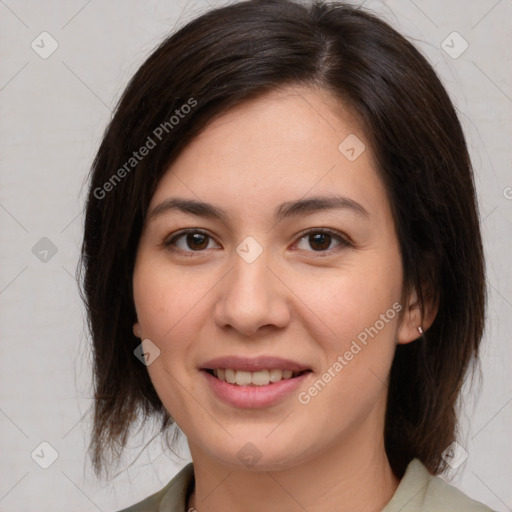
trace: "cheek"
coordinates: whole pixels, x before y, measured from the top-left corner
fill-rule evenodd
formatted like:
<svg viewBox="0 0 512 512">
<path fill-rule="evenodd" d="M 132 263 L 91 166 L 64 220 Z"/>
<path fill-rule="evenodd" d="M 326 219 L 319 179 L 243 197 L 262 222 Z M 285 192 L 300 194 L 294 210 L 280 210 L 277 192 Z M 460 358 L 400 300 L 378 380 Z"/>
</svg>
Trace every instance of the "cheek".
<svg viewBox="0 0 512 512">
<path fill-rule="evenodd" d="M 197 316 L 201 299 L 204 295 L 206 289 L 193 282 L 185 272 L 178 271 L 149 255 L 141 253 L 138 259 L 133 278 L 134 298 L 138 320 L 143 338 L 151 340 L 160 350 L 159 356 L 147 368 L 150 378 L 157 393 L 167 409 L 178 424 L 186 423 L 186 418 L 192 414 L 189 395 L 184 392 L 180 382 L 184 382 L 186 375 L 194 369 L 190 366 L 192 359 L 187 355 L 191 348 L 190 340 L 197 338 L 198 321 Z"/>
<path fill-rule="evenodd" d="M 334 345 L 339 344 L 341 339 L 348 341 L 376 323 L 379 330 L 389 331 L 388 326 L 392 324 L 396 327 L 396 306 L 394 310 L 392 305 L 400 299 L 401 288 L 400 269 L 395 268 L 380 272 L 363 267 L 346 270 L 333 271 L 320 279 L 310 280 L 302 279 L 296 283 L 297 294 L 314 314 L 323 329 Z M 386 327 L 381 327 L 384 320 Z M 381 314 L 386 318 L 381 320 Z"/>
<path fill-rule="evenodd" d="M 344 280 L 338 283 L 332 281 L 327 293 L 309 297 L 315 303 L 322 320 L 334 333 L 324 336 L 314 335 L 316 342 L 321 349 L 322 356 L 319 370 L 316 377 L 298 398 L 300 404 L 305 404 L 304 413 L 313 415 L 321 423 L 326 414 L 337 430 L 342 431 L 351 424 L 360 424 L 382 397 L 394 354 L 399 304 L 394 301 L 390 292 L 378 294 L 365 291 L 355 283 Z"/>
<path fill-rule="evenodd" d="M 323 394 L 316 403 L 328 406 L 329 402 L 336 401 L 340 406 L 340 411 L 352 408 L 364 407 L 363 403 L 371 404 L 380 391 L 389 371 L 395 351 L 399 312 L 402 306 L 399 302 L 401 290 L 401 268 L 398 260 L 392 265 L 379 265 L 368 258 L 368 264 L 338 270 L 313 283 L 303 281 L 297 294 L 301 297 L 313 313 L 310 327 L 316 341 L 322 348 L 322 380 L 329 382 L 330 391 Z M 330 376 L 324 373 L 330 371 Z"/>
<path fill-rule="evenodd" d="M 179 271 L 172 266 L 141 255 L 134 272 L 134 277 L 133 281 L 135 306 L 138 320 L 141 326 L 143 335 L 149 338 L 153 337 L 157 340 L 163 341 L 186 324 L 187 317 L 193 313 L 194 306 L 198 303 L 208 287 L 208 283 L 203 282 L 201 286 L 184 271 Z"/>
<path fill-rule="evenodd" d="M 133 282 L 135 305 L 142 336 L 151 340 L 160 350 L 160 356 L 148 368 L 149 375 L 157 392 L 168 410 L 188 410 L 187 400 L 180 383 L 189 379 L 196 371 L 194 354 L 197 349 L 195 341 L 205 338 L 201 331 L 207 327 L 207 323 L 211 318 L 211 298 L 207 294 L 215 289 L 220 277 L 212 271 L 205 268 L 203 272 L 198 272 L 197 268 L 173 267 L 163 258 L 147 253 L 141 253 L 135 269 Z M 191 392 L 196 383 L 190 382 Z"/>
</svg>

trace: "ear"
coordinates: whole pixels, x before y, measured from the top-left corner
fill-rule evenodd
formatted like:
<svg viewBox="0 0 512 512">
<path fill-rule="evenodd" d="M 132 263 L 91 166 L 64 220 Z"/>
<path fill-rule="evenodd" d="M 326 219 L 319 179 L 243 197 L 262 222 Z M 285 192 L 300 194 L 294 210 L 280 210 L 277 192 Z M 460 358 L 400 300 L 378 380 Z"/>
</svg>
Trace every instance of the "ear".
<svg viewBox="0 0 512 512">
<path fill-rule="evenodd" d="M 133 332 L 136 337 L 141 338 L 141 333 L 140 326 L 138 322 L 137 322 L 133 324 Z"/>
<path fill-rule="evenodd" d="M 405 301 L 407 305 L 404 310 L 397 336 L 397 340 L 398 344 L 404 344 L 409 343 L 421 337 L 432 324 L 436 316 L 439 306 L 438 301 L 434 301 L 431 293 L 424 294 L 424 300 L 423 305 L 419 303 L 418 295 L 415 287 Z"/>
</svg>

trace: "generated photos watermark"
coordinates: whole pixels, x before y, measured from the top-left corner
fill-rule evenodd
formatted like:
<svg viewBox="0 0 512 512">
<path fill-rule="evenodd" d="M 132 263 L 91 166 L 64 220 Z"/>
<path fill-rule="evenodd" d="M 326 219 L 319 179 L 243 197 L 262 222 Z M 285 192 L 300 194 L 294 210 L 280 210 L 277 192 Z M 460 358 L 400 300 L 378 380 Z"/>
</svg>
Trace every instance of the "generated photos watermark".
<svg viewBox="0 0 512 512">
<path fill-rule="evenodd" d="M 157 145 L 168 134 L 187 116 L 198 103 L 192 96 L 188 101 L 175 110 L 173 115 L 168 120 L 161 123 L 157 126 L 147 138 L 145 142 L 138 150 L 133 152 L 131 157 L 100 187 L 96 187 L 93 192 L 94 197 L 99 200 L 104 199 L 108 193 L 112 191 L 118 183 L 120 183 Z"/>
<path fill-rule="evenodd" d="M 372 339 L 401 311 L 403 307 L 399 302 L 395 302 L 386 312 L 380 315 L 378 320 L 371 326 L 366 328 L 357 335 L 356 339 L 352 340 L 350 348 L 342 355 L 338 355 L 336 360 L 321 376 L 316 382 L 305 391 L 298 393 L 298 400 L 301 404 L 306 405 L 326 387 L 329 382 L 334 378 L 353 360 L 355 356 L 361 352 L 363 347 L 367 345 L 369 336 Z"/>
</svg>

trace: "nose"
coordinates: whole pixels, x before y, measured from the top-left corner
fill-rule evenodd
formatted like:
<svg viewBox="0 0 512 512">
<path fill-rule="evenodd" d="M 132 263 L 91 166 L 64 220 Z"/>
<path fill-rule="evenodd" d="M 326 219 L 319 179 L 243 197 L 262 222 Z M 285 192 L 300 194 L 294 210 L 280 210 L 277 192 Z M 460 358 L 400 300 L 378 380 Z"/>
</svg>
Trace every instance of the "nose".
<svg viewBox="0 0 512 512">
<path fill-rule="evenodd" d="M 265 250 L 259 257 L 250 264 L 236 254 L 234 256 L 234 266 L 221 283 L 219 299 L 216 303 L 214 317 L 216 324 L 221 328 L 226 329 L 230 328 L 245 336 L 251 336 L 261 331 L 284 328 L 290 321 L 290 303 L 286 287 L 275 275 L 276 271 L 269 267 L 269 263 Z"/>
</svg>

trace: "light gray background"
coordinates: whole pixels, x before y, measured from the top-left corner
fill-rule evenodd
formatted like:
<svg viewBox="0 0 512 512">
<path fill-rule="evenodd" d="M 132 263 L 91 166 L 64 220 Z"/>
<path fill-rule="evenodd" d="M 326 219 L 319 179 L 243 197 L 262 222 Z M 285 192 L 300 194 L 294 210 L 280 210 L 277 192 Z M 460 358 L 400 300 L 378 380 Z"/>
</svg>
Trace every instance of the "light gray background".
<svg viewBox="0 0 512 512">
<path fill-rule="evenodd" d="M 218 1 L 56 0 L 52 1 L 0 0 L 0 315 L 1 337 L 0 430 L 1 434 L 0 511 L 108 511 L 127 506 L 160 489 L 190 459 L 185 446 L 182 460 L 163 453 L 157 440 L 128 469 L 109 482 L 96 481 L 85 454 L 91 420 L 90 358 L 82 308 L 74 276 L 82 233 L 82 210 L 86 189 L 83 182 L 117 99 L 132 74 L 164 36 L 209 7 L 223 4 Z M 460 442 L 470 455 L 462 466 L 444 476 L 463 491 L 499 511 L 512 510 L 512 386 L 511 370 L 512 268 L 510 264 L 512 226 L 511 121 L 512 117 L 511 44 L 512 0 L 436 0 L 425 2 L 407 0 L 367 1 L 364 6 L 373 9 L 414 42 L 434 64 L 457 107 L 468 141 L 475 169 L 488 267 L 489 301 L 487 329 L 482 348 L 483 381 L 479 396 L 465 388 Z M 455 60 L 440 45 L 455 30 L 469 43 L 469 48 Z M 58 49 L 45 60 L 30 45 L 45 30 L 58 42 Z M 57 253 L 37 256 L 31 249 L 45 236 L 57 247 Z M 31 456 L 40 463 L 50 462 L 51 448 L 38 446 L 46 440 L 59 455 L 49 469 L 42 469 Z M 134 460 L 143 444 L 138 438 L 127 453 L 126 464 Z"/>
</svg>

